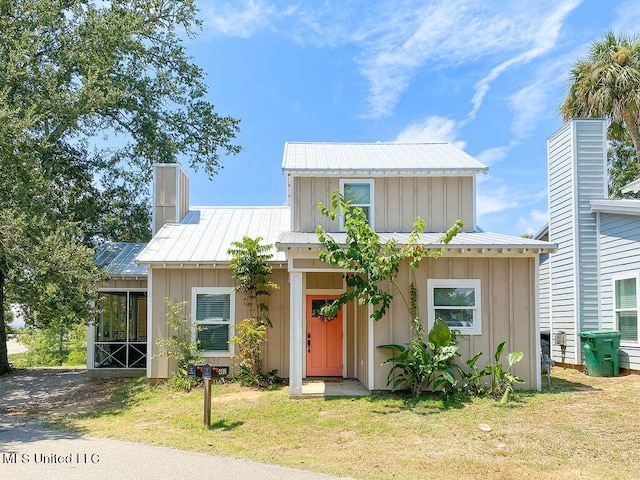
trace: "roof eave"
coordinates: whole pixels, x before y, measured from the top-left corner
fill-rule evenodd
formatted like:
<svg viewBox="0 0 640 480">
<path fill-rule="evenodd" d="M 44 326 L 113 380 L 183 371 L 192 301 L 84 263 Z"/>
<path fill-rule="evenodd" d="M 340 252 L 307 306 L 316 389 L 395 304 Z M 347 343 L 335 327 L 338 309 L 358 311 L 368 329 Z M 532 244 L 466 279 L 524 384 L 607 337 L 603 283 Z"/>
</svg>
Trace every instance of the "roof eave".
<svg viewBox="0 0 640 480">
<path fill-rule="evenodd" d="M 526 254 L 530 252 L 545 253 L 554 253 L 558 248 L 556 244 L 466 244 L 421 244 L 427 250 L 443 250 L 447 252 L 459 251 L 461 253 L 468 251 L 475 251 L 479 253 L 494 252 L 505 253 L 509 252 Z M 294 243 L 276 242 L 275 246 L 278 251 L 287 252 L 292 250 L 305 251 L 313 250 L 316 251 L 321 249 L 323 245 L 319 243 Z M 340 246 L 346 247 L 346 243 Z"/>
<path fill-rule="evenodd" d="M 488 174 L 488 167 L 475 169 L 325 169 L 291 168 L 282 167 L 283 173 L 301 177 L 338 176 L 419 176 L 427 177 L 432 176 L 474 176 L 480 173 L 484 174 Z"/>
<path fill-rule="evenodd" d="M 620 199 L 605 199 L 603 200 L 591 200 L 590 205 L 592 213 L 608 213 L 613 214 L 640 215 L 640 200 Z"/>
</svg>

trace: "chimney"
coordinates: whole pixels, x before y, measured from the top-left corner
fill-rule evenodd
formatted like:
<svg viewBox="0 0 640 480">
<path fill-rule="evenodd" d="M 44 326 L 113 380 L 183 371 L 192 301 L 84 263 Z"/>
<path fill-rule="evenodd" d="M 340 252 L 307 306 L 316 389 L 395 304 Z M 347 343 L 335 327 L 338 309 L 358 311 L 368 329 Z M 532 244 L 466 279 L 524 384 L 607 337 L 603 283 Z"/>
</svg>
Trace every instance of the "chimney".
<svg viewBox="0 0 640 480">
<path fill-rule="evenodd" d="M 167 223 L 179 223 L 189 210 L 189 181 L 188 177 L 182 168 L 178 163 L 169 164 L 161 163 L 155 163 L 153 167 L 152 232 L 155 235 L 162 226 Z"/>
<path fill-rule="evenodd" d="M 568 333 L 562 361 L 577 364 L 581 363 L 577 332 L 599 328 L 598 231 L 595 214 L 591 212 L 591 200 L 607 199 L 607 153 L 606 124 L 603 119 L 572 119 L 548 139 L 549 185 L 549 241 L 558 244 L 558 252 L 551 255 L 550 294 L 550 322 L 552 334 L 561 331 Z M 559 358 L 559 346 L 554 346 L 554 358 Z"/>
</svg>

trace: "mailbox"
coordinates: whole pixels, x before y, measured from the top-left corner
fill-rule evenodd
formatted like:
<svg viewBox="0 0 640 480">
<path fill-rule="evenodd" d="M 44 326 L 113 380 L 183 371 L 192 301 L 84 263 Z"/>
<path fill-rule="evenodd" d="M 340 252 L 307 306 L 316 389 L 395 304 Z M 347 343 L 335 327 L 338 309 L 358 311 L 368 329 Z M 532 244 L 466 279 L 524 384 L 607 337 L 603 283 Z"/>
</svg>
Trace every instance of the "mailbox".
<svg viewBox="0 0 640 480">
<path fill-rule="evenodd" d="M 202 378 L 203 376 L 203 369 L 204 365 L 202 364 L 188 364 L 187 369 L 187 376 L 191 378 Z"/>
<path fill-rule="evenodd" d="M 214 366 L 210 366 L 212 367 L 212 375 L 216 377 L 225 377 L 228 375 L 229 371 L 229 367 L 226 365 L 218 365 Z"/>
<path fill-rule="evenodd" d="M 188 377 L 193 378 L 203 378 L 208 379 L 224 377 L 228 376 L 229 372 L 229 366 L 225 365 L 196 364 L 195 364 L 188 364 L 187 369 L 187 373 Z"/>
</svg>

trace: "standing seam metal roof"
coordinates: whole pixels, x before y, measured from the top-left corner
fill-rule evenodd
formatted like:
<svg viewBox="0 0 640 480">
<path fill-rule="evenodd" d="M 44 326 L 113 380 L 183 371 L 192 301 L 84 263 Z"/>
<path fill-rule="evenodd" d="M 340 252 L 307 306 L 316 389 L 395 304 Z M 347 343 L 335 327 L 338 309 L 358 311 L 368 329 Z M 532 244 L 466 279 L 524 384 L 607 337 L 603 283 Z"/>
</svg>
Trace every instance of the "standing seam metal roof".
<svg viewBox="0 0 640 480">
<path fill-rule="evenodd" d="M 290 216 L 289 207 L 192 207 L 181 222 L 165 224 L 156 234 L 135 260 L 140 264 L 156 264 L 160 263 L 185 264 L 223 263 L 231 261 L 231 257 L 227 252 L 233 241 L 240 241 L 245 235 L 252 238 L 263 237 L 263 244 L 274 244 L 282 232 L 290 229 Z M 286 262 L 286 255 L 273 248 L 271 252 L 273 256 L 272 261 Z"/>
<path fill-rule="evenodd" d="M 486 173 L 488 168 L 468 154 L 449 143 L 340 143 L 286 142 L 283 157 L 282 168 L 284 172 L 293 172 L 312 175 L 327 171 L 379 172 L 417 172 L 430 173 L 447 172 Z"/>
<path fill-rule="evenodd" d="M 146 244 L 142 243 L 114 242 L 109 242 L 102 245 L 97 251 L 94 257 L 94 261 L 97 266 L 105 269 L 108 275 L 118 277 L 122 276 L 129 277 L 146 277 L 148 273 L 148 267 L 145 265 L 136 265 L 135 260 L 136 256 L 142 251 Z"/>
</svg>

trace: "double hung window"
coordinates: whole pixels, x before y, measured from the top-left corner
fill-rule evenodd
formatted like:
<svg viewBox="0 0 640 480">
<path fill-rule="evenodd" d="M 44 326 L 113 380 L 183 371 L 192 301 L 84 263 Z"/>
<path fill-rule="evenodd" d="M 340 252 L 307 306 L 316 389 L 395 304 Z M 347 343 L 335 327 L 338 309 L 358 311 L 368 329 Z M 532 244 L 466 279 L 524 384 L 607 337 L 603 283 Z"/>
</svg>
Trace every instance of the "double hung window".
<svg viewBox="0 0 640 480">
<path fill-rule="evenodd" d="M 450 328 L 464 335 L 480 335 L 482 331 L 481 318 L 481 281 L 477 279 L 429 279 L 427 283 L 428 293 L 428 329 L 432 326 L 437 318 L 442 318 Z"/>
<path fill-rule="evenodd" d="M 638 275 L 631 277 L 614 279 L 615 302 L 614 309 L 616 328 L 620 331 L 621 337 L 621 342 L 634 343 L 639 343 L 638 332 L 638 313 L 639 309 L 638 302 Z"/>
<path fill-rule="evenodd" d="M 350 202 L 351 207 L 358 207 L 362 209 L 368 220 L 369 225 L 374 229 L 374 184 L 373 180 L 340 180 L 340 191 L 345 201 Z M 341 228 L 344 227 L 343 211 L 341 218 Z"/>
<path fill-rule="evenodd" d="M 229 343 L 234 316 L 233 288 L 224 287 L 194 287 L 192 293 L 192 320 L 196 326 L 194 334 L 194 338 L 198 340 L 200 349 L 205 351 L 207 355 L 228 356 L 232 354 L 231 347 Z"/>
</svg>

